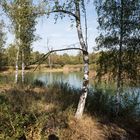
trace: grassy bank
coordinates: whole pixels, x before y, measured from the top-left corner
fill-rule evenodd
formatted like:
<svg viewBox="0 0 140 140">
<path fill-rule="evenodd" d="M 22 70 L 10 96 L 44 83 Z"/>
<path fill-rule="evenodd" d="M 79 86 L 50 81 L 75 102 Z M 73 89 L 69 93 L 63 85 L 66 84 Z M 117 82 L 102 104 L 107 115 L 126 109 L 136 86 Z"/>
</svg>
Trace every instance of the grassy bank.
<svg viewBox="0 0 140 140">
<path fill-rule="evenodd" d="M 36 71 L 47 72 L 62 72 L 63 71 L 63 67 L 59 67 L 53 68 L 50 69 L 47 65 L 43 65 L 43 64 L 39 66 L 35 65 L 32 65 L 26 68 L 25 71 L 26 72 L 32 72 L 36 69 Z M 15 71 L 15 67 L 9 66 L 10 67 L 6 67 L 1 70 L 0 69 L 0 74 L 8 74 L 16 72 Z M 19 69 L 19 73 L 21 73 L 21 69 Z M 37 69 L 35 68 L 37 67 Z"/>
<path fill-rule="evenodd" d="M 98 89 L 96 92 L 90 91 L 90 95 L 88 97 L 86 106 L 85 113 L 82 120 L 75 120 L 74 115 L 76 109 L 80 94 L 80 89 L 76 89 L 71 87 L 67 84 L 63 84 L 57 83 L 46 88 L 40 81 L 36 81 L 33 85 L 31 85 L 24 87 L 19 86 L 11 87 L 9 86 L 1 87 L 0 94 L 0 140 L 20 140 L 25 137 L 28 140 L 46 140 L 51 137 L 55 137 L 56 139 L 65 140 L 122 140 L 120 139 L 126 140 L 139 139 L 140 137 L 139 133 L 140 129 L 140 121 L 138 115 L 134 111 L 137 104 L 137 100 L 136 97 L 129 99 L 130 95 L 125 95 L 124 98 L 126 104 L 122 107 L 119 113 L 119 116 L 115 116 L 113 107 L 114 103 L 114 96 L 110 94 L 105 93 Z"/>
<path fill-rule="evenodd" d="M 50 68 L 49 66 L 45 64 L 40 64 L 42 65 L 37 66 L 39 65 L 32 65 L 28 66 L 25 70 L 27 72 L 33 72 L 36 68 L 36 71 L 47 72 L 63 72 L 78 71 L 82 71 L 83 67 L 83 66 L 82 64 L 72 65 L 63 65 L 65 66 L 58 65 L 54 65 L 54 67 Z M 2 67 L 4 68 L 0 70 L 0 74 L 6 74 L 13 73 L 15 71 L 15 67 L 9 66 L 5 67 Z M 92 72 L 94 70 L 95 71 L 94 67 L 95 66 L 91 64 L 89 67 Z M 19 69 L 19 72 L 21 72 L 21 69 Z M 93 72 L 90 73 L 93 75 Z"/>
</svg>

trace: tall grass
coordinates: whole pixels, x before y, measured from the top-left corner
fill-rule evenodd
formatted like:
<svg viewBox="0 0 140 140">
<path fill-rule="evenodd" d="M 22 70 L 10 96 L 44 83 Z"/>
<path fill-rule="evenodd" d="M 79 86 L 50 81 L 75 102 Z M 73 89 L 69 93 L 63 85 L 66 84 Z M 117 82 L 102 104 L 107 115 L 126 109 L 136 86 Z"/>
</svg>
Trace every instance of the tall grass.
<svg viewBox="0 0 140 140">
<path fill-rule="evenodd" d="M 111 118 L 115 117 L 116 115 L 115 109 L 116 101 L 115 102 L 116 96 L 115 91 L 111 90 L 106 90 L 98 89 L 93 92 L 91 90 L 88 96 L 87 103 L 86 108 L 87 106 L 87 111 L 92 114 L 95 114 L 104 115 Z M 120 107 L 118 115 L 118 117 L 122 117 L 126 116 L 133 117 L 138 116 L 139 112 L 138 110 L 140 110 L 139 106 L 140 102 L 140 94 L 138 91 L 137 93 L 134 91 L 130 93 L 130 91 L 126 91 L 128 92 L 122 92 L 121 97 L 120 95 L 121 104 L 120 102 Z"/>
<path fill-rule="evenodd" d="M 60 140 L 88 140 L 90 139 L 95 140 L 99 139 L 100 140 L 112 138 L 120 139 L 120 137 L 126 136 L 125 130 L 122 129 L 115 125 L 100 124 L 100 119 L 105 117 L 109 119 L 114 117 L 114 95 L 106 91 L 99 90 L 89 91 L 86 107 L 86 113 L 84 114 L 90 114 L 90 117 L 87 115 L 84 116 L 83 120 L 79 121 L 73 117 L 77 106 L 80 95 L 81 90 L 72 87 L 66 83 L 56 83 L 45 88 L 45 84 L 39 81 L 34 82 L 33 86 L 17 87 L 12 88 L 5 91 L 1 91 L 0 96 L 0 139 L 5 140 L 17 140 L 24 136 L 28 140 L 43 140 L 48 139 L 49 135 L 53 134 L 60 138 Z M 126 116 L 130 118 L 135 116 L 135 118 L 140 114 L 136 113 L 138 102 L 138 96 L 133 94 L 124 93 L 121 98 L 123 103 L 120 108 L 119 117 L 126 118 Z M 100 116 L 99 120 L 93 116 Z"/>
</svg>

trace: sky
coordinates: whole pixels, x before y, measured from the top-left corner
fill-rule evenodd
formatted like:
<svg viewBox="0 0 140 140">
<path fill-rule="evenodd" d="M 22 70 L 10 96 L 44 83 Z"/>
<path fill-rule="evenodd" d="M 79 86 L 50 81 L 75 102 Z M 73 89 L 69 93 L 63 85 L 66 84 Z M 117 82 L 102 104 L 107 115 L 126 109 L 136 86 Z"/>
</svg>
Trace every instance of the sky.
<svg viewBox="0 0 140 140">
<path fill-rule="evenodd" d="M 58 19 L 57 23 L 55 24 L 54 16 L 53 14 L 47 19 L 45 16 L 41 18 L 37 19 L 38 23 L 36 26 L 36 30 L 35 34 L 41 39 L 39 39 L 32 44 L 32 47 L 34 51 L 38 51 L 42 53 L 44 53 L 48 52 L 48 48 L 47 47 L 55 49 L 66 48 L 71 44 L 75 44 L 76 43 L 78 47 L 78 36 L 76 31 L 75 24 L 71 28 L 71 22 L 69 18 L 68 17 L 64 17 L 61 21 L 61 19 Z M 98 24 L 97 21 L 97 17 L 94 5 L 92 4 L 94 3 L 89 3 L 91 4 L 86 5 L 87 11 L 88 32 L 88 47 L 89 52 L 93 52 L 93 47 L 95 47 L 96 46 L 95 39 L 98 35 L 98 31 L 97 28 Z M 15 42 L 14 41 L 14 37 L 13 34 L 7 31 L 7 46 L 11 43 Z M 77 54 L 77 51 L 71 50 L 73 51 L 66 51 L 62 53 L 74 54 Z M 4 20 L 8 23 L 10 22 L 8 19 Z M 47 44 L 48 41 L 48 45 Z M 84 33 L 84 30 L 83 31 Z"/>
</svg>

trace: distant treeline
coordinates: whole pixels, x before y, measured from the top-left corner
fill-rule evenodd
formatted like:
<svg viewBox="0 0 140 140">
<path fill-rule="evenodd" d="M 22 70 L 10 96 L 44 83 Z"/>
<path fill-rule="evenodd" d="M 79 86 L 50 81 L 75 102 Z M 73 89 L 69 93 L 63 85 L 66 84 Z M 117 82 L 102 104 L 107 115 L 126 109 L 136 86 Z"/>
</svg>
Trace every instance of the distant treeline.
<svg viewBox="0 0 140 140">
<path fill-rule="evenodd" d="M 49 58 L 45 60 L 41 63 L 43 64 L 47 64 L 52 66 L 50 67 L 55 67 L 55 65 L 63 66 L 67 64 L 71 64 L 73 65 L 77 64 L 81 64 L 83 63 L 82 56 L 81 52 L 80 52 L 76 55 L 70 55 L 66 53 L 63 54 L 53 53 L 48 57 Z M 2 53 L 1 54 L 0 65 L 0 69 L 4 69 L 2 68 L 6 66 L 11 66 L 15 67 L 16 56 L 17 52 L 17 47 L 15 45 L 11 45 L 7 48 L 3 49 Z M 25 65 L 29 66 L 30 65 L 34 64 L 38 64 L 38 60 L 39 62 L 44 54 L 37 51 L 31 51 L 29 55 L 25 55 L 26 59 L 25 57 L 26 62 L 25 60 Z M 98 53 L 94 54 L 96 53 L 91 53 L 89 54 L 90 60 L 90 64 L 95 64 L 97 61 L 99 57 L 99 55 Z M 21 59 L 19 59 L 19 64 L 21 63 Z"/>
</svg>

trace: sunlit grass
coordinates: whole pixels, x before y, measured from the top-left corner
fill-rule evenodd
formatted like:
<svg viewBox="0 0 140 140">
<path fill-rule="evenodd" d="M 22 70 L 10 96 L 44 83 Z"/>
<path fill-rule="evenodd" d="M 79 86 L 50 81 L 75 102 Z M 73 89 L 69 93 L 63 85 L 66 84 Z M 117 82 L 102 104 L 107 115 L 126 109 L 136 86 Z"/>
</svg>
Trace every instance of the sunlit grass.
<svg viewBox="0 0 140 140">
<path fill-rule="evenodd" d="M 4 88 L 1 87 L 0 96 L 0 139 L 5 140 L 5 139 L 14 140 L 18 139 L 24 136 L 29 140 L 31 139 L 36 140 L 47 139 L 50 134 L 54 134 L 60 138 L 60 140 L 87 140 L 91 139 L 93 140 L 116 139 L 120 139 L 124 138 L 127 139 L 130 134 L 135 136 L 140 129 L 139 125 L 140 125 L 138 117 L 140 115 L 134 113 L 138 102 L 136 97 L 132 98 L 130 94 L 125 94 L 122 98 L 124 103 L 117 118 L 115 117 L 113 109 L 114 105 L 114 98 L 113 94 L 108 93 L 98 89 L 94 91 L 90 90 L 90 93 L 88 97 L 84 115 L 82 120 L 75 120 L 74 116 L 80 95 L 80 89 L 74 88 L 67 84 L 60 83 L 56 83 L 47 87 L 45 87 L 43 83 L 37 80 L 33 85 L 19 86 Z M 127 130 L 134 131 L 134 134 L 132 134 Z"/>
</svg>

